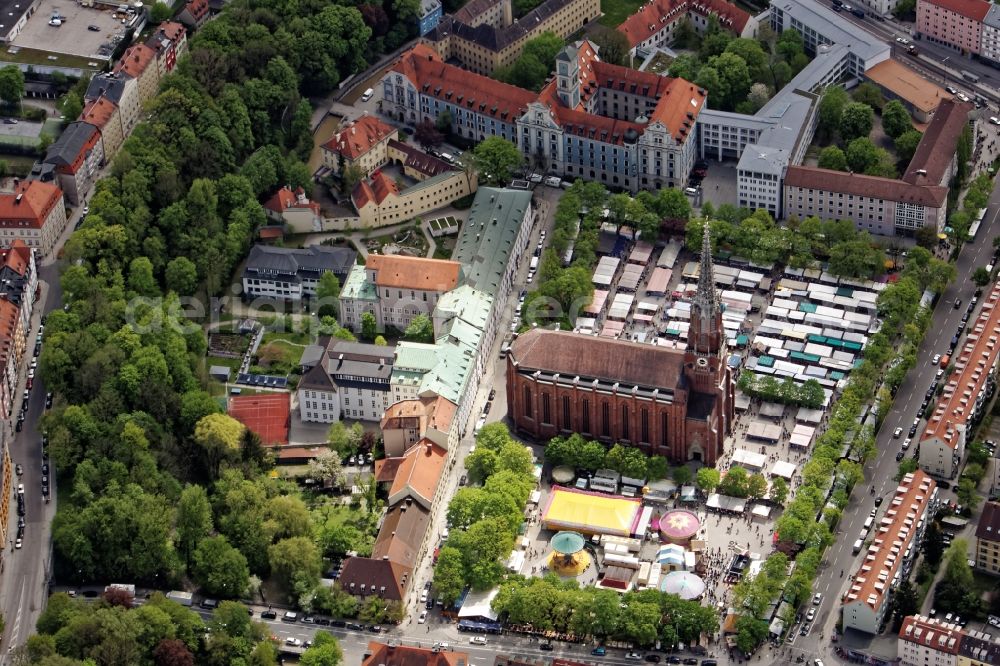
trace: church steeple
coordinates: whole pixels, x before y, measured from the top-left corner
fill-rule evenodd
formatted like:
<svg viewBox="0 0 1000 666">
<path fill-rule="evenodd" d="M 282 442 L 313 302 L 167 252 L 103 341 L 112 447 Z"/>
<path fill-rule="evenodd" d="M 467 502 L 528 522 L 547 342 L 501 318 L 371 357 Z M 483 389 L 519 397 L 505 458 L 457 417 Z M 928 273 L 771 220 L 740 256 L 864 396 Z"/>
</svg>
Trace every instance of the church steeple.
<svg viewBox="0 0 1000 666">
<path fill-rule="evenodd" d="M 700 262 L 700 270 L 696 293 L 693 299 L 687 349 L 700 354 L 715 354 L 720 351 L 723 332 L 721 307 L 715 285 L 709 224 L 705 221 Z"/>
</svg>

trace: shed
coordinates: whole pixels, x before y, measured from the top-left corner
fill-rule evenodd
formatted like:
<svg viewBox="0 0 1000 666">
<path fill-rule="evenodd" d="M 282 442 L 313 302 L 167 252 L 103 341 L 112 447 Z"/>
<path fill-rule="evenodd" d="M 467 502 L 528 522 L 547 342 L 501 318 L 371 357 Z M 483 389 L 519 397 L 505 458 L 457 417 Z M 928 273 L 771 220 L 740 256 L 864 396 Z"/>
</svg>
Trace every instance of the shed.
<svg viewBox="0 0 1000 666">
<path fill-rule="evenodd" d="M 224 382 L 228 382 L 231 374 L 231 370 L 228 366 L 212 365 L 210 368 L 209 373 L 212 378 Z"/>
</svg>

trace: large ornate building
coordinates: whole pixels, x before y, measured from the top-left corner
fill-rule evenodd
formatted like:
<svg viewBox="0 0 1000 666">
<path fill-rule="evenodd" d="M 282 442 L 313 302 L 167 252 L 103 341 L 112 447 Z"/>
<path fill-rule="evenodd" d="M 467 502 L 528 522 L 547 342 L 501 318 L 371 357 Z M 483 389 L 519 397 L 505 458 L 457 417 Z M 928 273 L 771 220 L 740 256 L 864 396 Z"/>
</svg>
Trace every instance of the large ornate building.
<svg viewBox="0 0 1000 666">
<path fill-rule="evenodd" d="M 683 350 L 538 328 L 522 334 L 512 343 L 507 362 L 507 400 L 510 416 L 517 430 L 534 438 L 543 439 L 574 432 L 609 443 L 629 443 L 652 455 L 661 455 L 678 462 L 698 460 L 712 466 L 723 452 L 723 443 L 734 421 L 734 385 L 725 360 L 725 342 L 720 301 L 715 291 L 709 234 L 706 226 L 697 293 L 693 299 L 687 347 Z"/>
</svg>

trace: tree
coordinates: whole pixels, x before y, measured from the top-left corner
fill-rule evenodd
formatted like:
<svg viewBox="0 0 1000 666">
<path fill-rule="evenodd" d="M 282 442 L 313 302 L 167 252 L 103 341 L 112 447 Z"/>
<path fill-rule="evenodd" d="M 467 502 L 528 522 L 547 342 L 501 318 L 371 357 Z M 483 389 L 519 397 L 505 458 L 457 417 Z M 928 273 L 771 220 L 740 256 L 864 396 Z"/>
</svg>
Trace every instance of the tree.
<svg viewBox="0 0 1000 666">
<path fill-rule="evenodd" d="M 71 90 L 65 96 L 59 106 L 61 113 L 67 119 L 63 122 L 69 123 L 74 121 L 81 115 L 83 108 L 83 103 L 77 91 Z"/>
<path fill-rule="evenodd" d="M 989 283 L 991 279 L 989 271 L 983 267 L 977 267 L 972 276 L 972 279 L 978 287 L 982 287 Z"/>
<path fill-rule="evenodd" d="M 174 638 L 164 638 L 157 645 L 153 652 L 153 656 L 156 666 L 194 666 L 195 662 L 194 656 L 189 647 L 181 640 Z"/>
<path fill-rule="evenodd" d="M 918 463 L 916 459 L 912 458 L 904 458 L 899 464 L 897 473 L 895 477 L 895 481 L 900 481 L 905 475 L 914 472 L 918 467 Z"/>
<path fill-rule="evenodd" d="M 822 168 L 840 171 L 847 171 L 847 161 L 845 153 L 838 146 L 832 145 L 823 149 L 819 155 L 818 166 Z"/>
<path fill-rule="evenodd" d="M 446 135 L 450 134 L 453 122 L 452 113 L 447 109 L 445 109 L 439 113 L 435 120 L 435 125 L 437 129 Z"/>
<path fill-rule="evenodd" d="M 868 137 L 872 130 L 874 119 L 874 114 L 871 106 L 857 102 L 852 102 L 844 106 L 841 116 L 839 131 L 845 141 L 851 141 L 860 137 Z"/>
<path fill-rule="evenodd" d="M 434 336 L 433 323 L 427 314 L 417 314 L 411 321 L 404 332 L 404 340 L 412 342 L 427 343 L 434 343 Z"/>
<path fill-rule="evenodd" d="M 425 149 L 433 148 L 444 142 L 444 135 L 434 122 L 426 118 L 419 123 L 415 127 L 414 137 L 421 146 Z"/>
<path fill-rule="evenodd" d="M 354 423 L 350 428 L 346 427 L 343 423 L 338 421 L 332 424 L 327 433 L 327 440 L 330 447 L 339 453 L 343 457 L 357 453 L 363 437 L 364 430 L 360 423 Z"/>
<path fill-rule="evenodd" d="M 361 330 L 360 335 L 362 340 L 368 342 L 372 342 L 377 334 L 377 321 L 373 313 L 367 311 L 361 314 Z"/>
<path fill-rule="evenodd" d="M 703 467 L 698 470 L 696 474 L 696 484 L 704 493 L 712 493 L 719 484 L 721 479 L 720 473 L 716 468 Z"/>
<path fill-rule="evenodd" d="M 874 144 L 866 136 L 853 139 L 848 146 L 846 154 L 846 160 L 850 170 L 856 173 L 863 173 L 878 162 L 879 158 L 878 150 Z"/>
<path fill-rule="evenodd" d="M 956 490 L 956 497 L 959 503 L 963 505 L 969 511 L 975 510 L 981 499 L 981 497 L 978 492 L 977 485 L 972 479 L 966 478 L 961 478 L 958 483 Z"/>
<path fill-rule="evenodd" d="M 339 488 L 343 487 L 345 481 L 340 454 L 336 451 L 328 450 L 320 452 L 317 456 L 309 461 L 309 475 L 315 477 L 335 488 Z"/>
<path fill-rule="evenodd" d="M 924 535 L 923 544 L 924 559 L 931 566 L 936 568 L 940 562 L 944 552 L 944 544 L 941 530 L 937 521 L 931 521 L 927 528 Z"/>
<path fill-rule="evenodd" d="M 339 666 L 343 660 L 343 653 L 336 638 L 328 632 L 316 632 L 313 645 L 305 650 L 298 660 L 302 666 Z"/>
<path fill-rule="evenodd" d="M 205 489 L 201 486 L 188 485 L 182 492 L 177 507 L 176 523 L 177 545 L 185 561 L 189 562 L 192 554 L 197 546 L 210 532 L 212 528 L 212 518 L 211 509 Z"/>
<path fill-rule="evenodd" d="M 0 97 L 7 105 L 19 105 L 25 93 L 25 79 L 24 74 L 18 66 L 14 65 L 8 65 L 0 69 Z"/>
<path fill-rule="evenodd" d="M 194 552 L 192 574 L 207 594 L 228 598 L 238 598 L 246 592 L 250 574 L 246 558 L 237 549 L 230 545 L 224 536 L 203 538 Z"/>
<path fill-rule="evenodd" d="M 777 477 L 772 480 L 769 496 L 770 499 L 777 504 L 784 505 L 789 490 L 787 482 L 782 477 Z"/>
<path fill-rule="evenodd" d="M 630 447 L 625 447 L 619 444 L 615 444 L 608 452 L 605 461 L 606 465 L 625 476 L 635 479 L 646 479 L 646 457 L 640 450 Z"/>
<path fill-rule="evenodd" d="M 760 474 L 751 474 L 747 482 L 747 497 L 751 499 L 758 499 L 764 497 L 767 491 L 767 480 Z"/>
<path fill-rule="evenodd" d="M 600 27 L 604 29 L 595 30 L 591 38 L 598 47 L 600 55 L 602 61 L 617 65 L 628 66 L 630 59 L 630 44 L 624 34 L 618 30 Z"/>
<path fill-rule="evenodd" d="M 324 271 L 320 277 L 316 289 L 316 293 L 313 308 L 319 317 L 336 317 L 339 309 L 339 299 L 341 287 L 340 282 L 336 274 L 330 271 Z"/>
<path fill-rule="evenodd" d="M 909 129 L 894 139 L 894 147 L 901 163 L 909 163 L 915 153 L 916 149 L 922 138 L 922 133 L 914 129 Z"/>
<path fill-rule="evenodd" d="M 319 581 L 322 563 L 318 548 L 310 537 L 298 536 L 281 540 L 268 548 L 268 557 L 272 573 L 284 589 L 294 592 L 295 596 L 299 596 L 313 589 Z"/>
<path fill-rule="evenodd" d="M 884 103 L 884 98 L 878 87 L 869 82 L 864 82 L 855 89 L 852 95 L 855 102 L 863 104 L 875 109 L 881 109 Z"/>
<path fill-rule="evenodd" d="M 897 138 L 906 132 L 913 129 L 910 114 L 900 101 L 894 99 L 885 104 L 882 111 L 882 120 L 883 128 L 886 134 L 894 139 Z"/>
<path fill-rule="evenodd" d="M 843 111 L 850 99 L 846 91 L 838 85 L 831 85 L 825 89 L 819 105 L 818 115 L 819 117 L 818 126 L 823 135 L 829 138 L 834 136 L 840 128 Z M 792 33 L 796 31 L 783 31 L 782 38 L 788 33 Z"/>
<path fill-rule="evenodd" d="M 165 272 L 165 280 L 167 289 L 173 291 L 181 296 L 188 296 L 193 295 L 198 285 L 198 277 L 197 268 L 195 264 L 184 256 L 172 259 L 167 265 Z"/>
<path fill-rule="evenodd" d="M 902 623 L 904 618 L 919 612 L 920 606 L 920 601 L 917 590 L 914 588 L 908 579 L 903 579 L 897 588 L 892 598 L 892 607 L 894 623 L 894 627 L 898 628 Z"/>
<path fill-rule="evenodd" d="M 205 454 L 211 478 L 218 478 L 220 463 L 229 455 L 238 450 L 244 427 L 240 422 L 225 414 L 210 414 L 201 418 L 195 426 L 194 438 Z"/>
<path fill-rule="evenodd" d="M 480 183 L 486 185 L 505 185 L 510 182 L 514 172 L 523 165 L 523 156 L 514 144 L 499 136 L 490 136 L 480 143 L 473 149 L 471 157 L 474 165 L 479 173 Z"/>
<path fill-rule="evenodd" d="M 727 472 L 719 484 L 718 489 L 720 493 L 728 496 L 744 498 L 748 496 L 749 476 L 747 470 L 742 467 L 736 466 L 732 466 Z"/>
<path fill-rule="evenodd" d="M 672 470 L 672 480 L 679 486 L 689 485 L 693 477 L 691 470 L 687 465 L 680 465 Z"/>
<path fill-rule="evenodd" d="M 434 587 L 445 603 L 450 604 L 457 600 L 462 593 L 465 586 L 461 551 L 447 543 L 440 549 L 437 563 L 434 567 Z"/>
</svg>

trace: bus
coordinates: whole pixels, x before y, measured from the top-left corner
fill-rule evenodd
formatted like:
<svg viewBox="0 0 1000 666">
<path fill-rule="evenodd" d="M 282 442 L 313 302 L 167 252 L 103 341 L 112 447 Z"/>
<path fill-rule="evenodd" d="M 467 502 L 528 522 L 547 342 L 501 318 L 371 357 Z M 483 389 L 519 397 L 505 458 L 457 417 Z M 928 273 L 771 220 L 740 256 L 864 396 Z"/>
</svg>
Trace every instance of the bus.
<svg viewBox="0 0 1000 666">
<path fill-rule="evenodd" d="M 971 224 L 967 232 L 968 240 L 970 241 L 974 239 L 979 230 L 988 210 L 984 208 L 979 210 L 975 219 Z"/>
<path fill-rule="evenodd" d="M 961 70 L 960 73 L 963 79 L 969 82 L 974 83 L 978 83 L 980 79 L 979 76 L 966 70 Z"/>
</svg>

